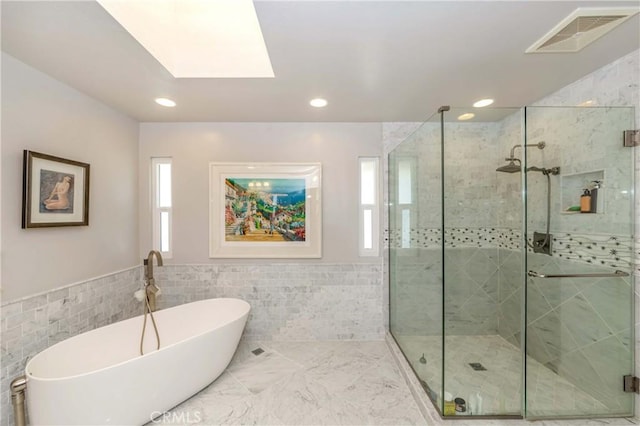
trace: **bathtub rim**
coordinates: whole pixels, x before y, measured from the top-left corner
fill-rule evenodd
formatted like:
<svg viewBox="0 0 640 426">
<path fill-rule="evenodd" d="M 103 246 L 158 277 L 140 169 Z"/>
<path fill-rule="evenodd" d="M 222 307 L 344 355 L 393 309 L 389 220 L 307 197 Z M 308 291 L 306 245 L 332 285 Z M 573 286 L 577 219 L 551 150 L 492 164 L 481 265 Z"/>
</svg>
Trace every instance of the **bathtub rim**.
<svg viewBox="0 0 640 426">
<path fill-rule="evenodd" d="M 104 371 L 144 357 L 149 357 L 164 350 L 206 335 L 216 329 L 211 329 L 198 334 L 192 335 L 187 338 L 152 351 L 120 362 L 109 365 L 105 367 L 78 374 L 60 377 L 45 377 L 35 376 L 28 371 L 29 366 L 43 353 L 51 348 L 58 346 L 78 336 L 98 330 L 101 328 L 107 327 L 142 316 L 142 314 L 134 317 L 90 330 L 68 338 L 44 349 L 29 359 L 24 368 L 24 373 L 27 378 L 27 381 L 32 380 L 45 382 L 69 380 L 82 377 Z M 214 300 L 231 300 L 243 302 L 247 310 L 240 315 L 229 322 L 223 323 L 226 325 L 238 320 L 251 312 L 251 305 L 243 299 L 233 298 L 210 298 L 197 301 L 186 303 L 157 311 L 156 312 L 169 310 L 191 304 L 199 304 Z"/>
</svg>

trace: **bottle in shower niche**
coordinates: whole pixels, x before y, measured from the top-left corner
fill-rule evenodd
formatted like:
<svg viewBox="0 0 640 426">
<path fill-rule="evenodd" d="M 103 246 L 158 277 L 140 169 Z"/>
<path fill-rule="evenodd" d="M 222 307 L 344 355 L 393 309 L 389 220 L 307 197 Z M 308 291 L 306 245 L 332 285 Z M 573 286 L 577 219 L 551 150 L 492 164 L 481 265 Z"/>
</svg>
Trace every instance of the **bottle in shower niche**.
<svg viewBox="0 0 640 426">
<path fill-rule="evenodd" d="M 592 204 L 591 195 L 589 189 L 584 189 L 584 191 L 581 197 L 580 198 L 580 212 L 583 213 L 591 213 L 591 208 Z"/>
<path fill-rule="evenodd" d="M 601 181 L 595 180 L 596 181 L 592 181 L 592 183 L 590 191 L 591 201 L 590 200 L 591 206 L 590 213 L 595 213 L 597 212 L 598 196 L 598 191 L 600 187 L 601 183 Z"/>
</svg>

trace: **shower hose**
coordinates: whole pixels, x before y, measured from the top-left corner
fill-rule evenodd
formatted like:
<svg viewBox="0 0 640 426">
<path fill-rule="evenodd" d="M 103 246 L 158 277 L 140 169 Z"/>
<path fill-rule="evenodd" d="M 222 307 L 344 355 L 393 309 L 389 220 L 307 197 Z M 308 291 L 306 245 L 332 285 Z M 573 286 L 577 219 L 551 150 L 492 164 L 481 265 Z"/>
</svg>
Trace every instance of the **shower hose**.
<svg viewBox="0 0 640 426">
<path fill-rule="evenodd" d="M 550 237 L 550 203 L 551 183 L 550 178 L 551 170 L 544 169 L 543 173 L 547 179 L 547 208 L 546 229 L 546 233 L 544 241 L 540 243 L 535 246 L 530 242 L 528 238 L 525 238 L 528 246 L 533 249 L 544 247 L 548 244 Z"/>
<path fill-rule="evenodd" d="M 147 313 L 151 317 L 151 321 L 155 332 L 157 343 L 157 349 L 160 349 L 160 339 L 157 325 L 152 311 L 150 305 L 148 293 L 145 288 L 145 293 L 144 316 L 142 332 L 140 342 L 140 355 L 144 355 L 143 348 L 144 339 L 147 321 Z"/>
</svg>

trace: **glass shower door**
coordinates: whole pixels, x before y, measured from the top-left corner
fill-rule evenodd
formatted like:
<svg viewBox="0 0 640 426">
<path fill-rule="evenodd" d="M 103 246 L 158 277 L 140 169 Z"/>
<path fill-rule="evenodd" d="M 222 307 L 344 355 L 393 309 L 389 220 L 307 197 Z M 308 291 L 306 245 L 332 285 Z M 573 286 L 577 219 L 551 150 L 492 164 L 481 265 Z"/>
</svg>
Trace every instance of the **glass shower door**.
<svg viewBox="0 0 640 426">
<path fill-rule="evenodd" d="M 445 404 L 444 415 L 448 417 L 520 417 L 522 410 L 522 384 L 523 354 L 520 343 L 522 310 L 521 305 L 523 256 L 518 242 L 522 226 L 522 176 L 519 164 L 504 174 L 505 159 L 514 146 L 522 143 L 522 109 L 508 108 L 491 108 L 475 109 L 451 107 L 444 115 L 443 129 L 444 243 L 444 395 L 451 403 Z M 455 409 L 461 401 L 465 410 Z"/>
<path fill-rule="evenodd" d="M 622 131 L 634 128 L 632 108 L 527 107 L 525 111 L 525 144 L 547 143 L 544 150 L 527 149 L 525 159 L 526 199 L 525 208 L 527 247 L 526 324 L 526 401 L 525 414 L 527 418 L 601 416 L 627 416 L 633 414 L 633 394 L 623 392 L 623 376 L 633 373 L 633 243 L 634 151 L 622 145 Z M 550 170 L 559 167 L 556 175 Z"/>
<path fill-rule="evenodd" d="M 441 148 L 439 116 L 435 115 L 435 121 L 426 121 L 389 154 L 388 164 L 389 200 L 389 231 L 390 331 L 419 379 L 426 393 L 436 403 L 441 400 L 443 363 L 442 356 L 442 255 L 441 228 L 442 224 L 441 211 Z"/>
</svg>

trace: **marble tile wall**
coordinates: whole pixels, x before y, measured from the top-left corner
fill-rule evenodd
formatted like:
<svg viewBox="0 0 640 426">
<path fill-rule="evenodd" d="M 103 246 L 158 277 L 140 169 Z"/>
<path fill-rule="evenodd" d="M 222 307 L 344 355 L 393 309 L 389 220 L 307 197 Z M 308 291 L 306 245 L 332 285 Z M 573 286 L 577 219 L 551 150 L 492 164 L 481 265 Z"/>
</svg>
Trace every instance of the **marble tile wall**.
<svg viewBox="0 0 640 426">
<path fill-rule="evenodd" d="M 500 122 L 459 123 L 445 122 L 444 166 L 443 173 L 444 182 L 444 219 L 446 228 L 480 228 L 498 226 L 498 218 L 501 212 L 500 205 L 496 191 L 496 182 L 500 177 L 495 171 L 494 162 L 502 160 L 503 154 L 498 149 L 498 131 L 500 127 Z M 434 184 L 434 180 L 421 187 L 427 193 Z"/>
<path fill-rule="evenodd" d="M 640 50 L 636 50 L 546 97 L 536 102 L 534 106 L 576 106 L 588 101 L 594 106 L 624 106 L 635 107 L 633 128 L 637 129 L 640 125 L 640 81 Z M 635 314 L 633 321 L 635 329 L 635 372 L 640 371 L 640 310 L 640 294 L 638 288 L 631 283 L 632 289 L 635 288 L 633 305 Z M 640 251 L 636 248 L 640 247 L 640 238 L 636 231 L 633 237 L 636 249 L 633 254 L 631 260 L 635 266 L 634 273 L 636 280 L 640 275 Z M 627 159 L 633 162 L 634 178 L 635 182 L 640 182 L 640 152 L 636 147 L 635 152 L 635 158 L 626 151 Z M 640 197 L 635 196 L 635 200 L 629 200 L 635 204 L 635 230 L 640 229 Z M 571 217 L 566 218 L 566 222 L 587 218 Z M 640 407 L 640 396 L 636 396 L 636 407 Z M 592 217 L 587 220 L 598 220 Z"/>
<path fill-rule="evenodd" d="M 154 269 L 162 294 L 158 301 L 160 309 L 211 297 L 236 297 L 250 302 L 252 309 L 244 336 L 251 339 L 268 340 L 369 340 L 382 339 L 384 335 L 382 296 L 382 264 L 277 264 L 269 265 L 239 264 L 170 265 Z"/>
<path fill-rule="evenodd" d="M 407 159 L 427 158 L 431 161 L 437 161 L 437 154 L 439 147 L 438 127 L 431 123 L 423 123 L 412 122 L 408 123 L 382 123 L 382 138 L 384 146 L 383 175 L 383 200 L 384 206 L 382 219 L 383 227 L 383 259 L 388 260 L 391 255 L 389 248 L 390 234 L 398 236 L 399 225 L 395 223 L 390 223 L 389 210 L 397 207 L 390 206 L 390 188 L 397 188 L 397 174 L 394 170 L 395 165 L 391 164 L 391 171 L 390 166 L 391 161 L 387 161 L 389 153 L 396 148 L 395 154 L 399 157 L 409 158 Z M 390 278 L 389 261 L 384 261 L 383 265 L 384 289 L 383 293 L 384 315 L 384 327 L 389 330 L 389 320 L 390 316 L 389 309 L 389 286 Z M 426 214 L 430 214 L 431 210 L 439 209 L 438 204 L 426 210 Z M 430 228 L 436 228 L 440 226 L 439 222 L 431 224 Z M 420 151 L 430 152 L 429 156 L 419 155 Z M 428 171 L 430 167 L 422 166 L 422 170 Z M 396 210 L 396 219 L 401 211 Z M 397 197 L 397 193 L 393 192 L 393 198 Z M 440 220 L 434 215 L 429 216 Z"/>
<path fill-rule="evenodd" d="M 428 248 L 400 252 L 392 249 L 390 262 L 393 266 L 390 271 L 391 286 L 389 295 L 392 306 L 390 320 L 390 329 L 395 333 L 405 335 L 441 335 L 443 322 L 442 309 L 442 265 L 441 250 Z"/>
<path fill-rule="evenodd" d="M 552 257 L 564 260 L 568 260 L 578 263 L 584 263 L 597 266 L 607 267 L 611 270 L 618 269 L 625 271 L 631 271 L 634 267 L 634 243 L 633 238 L 629 235 L 602 235 L 571 233 L 557 233 L 553 235 L 552 246 Z M 531 247 L 527 251 L 532 252 Z"/>
<path fill-rule="evenodd" d="M 391 140 L 385 142 L 385 148 L 393 146 L 399 134 L 410 132 L 402 146 L 396 146 L 391 157 L 391 177 L 387 184 L 397 198 L 399 183 L 396 176 L 399 162 L 410 162 L 413 166 L 411 176 L 413 189 L 411 202 L 401 205 L 397 204 L 393 206 L 397 214 L 406 209 L 411 209 L 411 226 L 419 228 L 440 228 L 442 223 L 441 208 L 444 198 L 445 220 L 447 228 L 484 227 L 496 225 L 500 206 L 495 189 L 496 179 L 495 167 L 487 165 L 498 162 L 502 157 L 497 148 L 497 137 L 500 127 L 500 123 L 446 123 L 446 139 L 444 151 L 445 162 L 444 177 L 441 168 L 441 144 L 440 123 L 427 122 L 416 128 L 410 123 L 394 130 L 389 122 L 383 129 L 383 135 L 388 133 Z M 440 188 L 444 178 L 444 197 Z"/>
<path fill-rule="evenodd" d="M 590 100 L 592 106 L 635 106 L 640 105 L 640 58 L 640 50 L 636 50 L 597 70 L 534 103 L 535 106 L 571 106 L 580 105 Z M 636 108 L 635 115 L 636 126 L 640 121 L 640 109 Z"/>
<path fill-rule="evenodd" d="M 99 327 L 130 318 L 140 313 L 140 307 L 133 297 L 133 293 L 140 287 L 140 266 L 56 289 L 52 291 L 5 304 L 0 307 L 2 343 L 1 352 L 2 365 L 0 383 L 0 408 L 1 416 L 0 425 L 5 426 L 13 424 L 9 385 L 14 378 L 23 374 L 26 361 L 46 348 L 68 338 Z"/>
<path fill-rule="evenodd" d="M 445 253 L 445 274 L 447 284 L 444 288 L 445 312 L 444 320 L 445 334 L 450 335 L 492 335 L 498 333 L 498 292 L 499 278 L 497 248 L 464 247 L 447 249 Z M 442 256 L 439 248 L 414 249 L 409 253 L 400 255 L 392 259 L 396 267 L 392 273 L 393 284 L 390 297 L 395 307 L 391 321 L 392 330 L 403 335 L 438 335 L 442 333 L 442 300 L 443 296 L 442 279 Z"/>
<path fill-rule="evenodd" d="M 633 291 L 630 278 L 572 279 L 551 279 L 529 278 L 527 286 L 527 352 L 530 357 L 603 403 L 608 414 L 621 414 L 630 412 L 630 399 L 625 397 L 620 386 L 622 376 L 633 372 L 633 360 L 631 356 L 632 319 L 631 308 Z M 522 282 L 520 276 L 521 252 L 503 250 L 500 266 L 502 276 L 506 278 L 500 282 L 499 300 L 499 334 L 517 347 L 520 347 Z M 602 266 L 581 264 L 571 261 L 539 254 L 528 254 L 528 268 L 550 274 L 585 273 L 603 272 Z"/>
<path fill-rule="evenodd" d="M 545 149 L 527 148 L 527 166 L 560 167 L 560 175 L 550 176 L 551 192 L 551 231 L 588 234 L 631 235 L 632 229 L 629 219 L 629 213 L 633 205 L 633 166 L 632 149 L 622 147 L 622 130 L 633 127 L 633 108 L 614 107 L 610 108 L 540 107 L 527 107 L 527 143 L 546 142 Z M 544 232 L 546 228 L 548 179 L 541 173 L 529 172 L 527 176 L 528 229 Z M 588 186 L 596 174 L 603 182 L 598 194 L 600 208 L 596 214 L 568 214 L 567 208 L 580 205 L 581 190 Z M 503 211 L 516 217 L 521 211 L 521 193 L 517 184 L 512 192 L 504 191 L 502 195 L 506 201 Z M 501 174 L 499 184 L 516 184 L 520 174 Z M 505 140 L 503 149 L 506 153 L 512 141 Z"/>
</svg>

